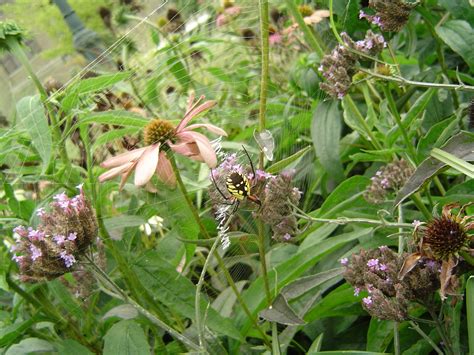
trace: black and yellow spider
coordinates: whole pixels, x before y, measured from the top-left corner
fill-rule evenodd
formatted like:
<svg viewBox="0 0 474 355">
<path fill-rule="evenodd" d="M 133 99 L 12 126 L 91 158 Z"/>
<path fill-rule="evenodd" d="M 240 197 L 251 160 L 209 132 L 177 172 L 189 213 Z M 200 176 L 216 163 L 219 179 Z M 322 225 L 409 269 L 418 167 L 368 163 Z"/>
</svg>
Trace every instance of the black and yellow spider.
<svg viewBox="0 0 474 355">
<path fill-rule="evenodd" d="M 211 169 L 211 174 L 212 180 L 217 190 L 223 198 L 224 200 L 233 202 L 227 204 L 235 207 L 232 210 L 231 214 L 235 212 L 238 208 L 240 203 L 246 198 L 251 201 L 261 206 L 261 202 L 258 197 L 252 194 L 252 189 L 256 186 L 251 186 L 249 179 L 246 175 L 236 171 L 232 172 L 226 177 L 225 181 L 227 190 L 230 195 L 226 197 L 217 184 L 212 171 Z M 253 163 L 247 151 L 243 145 L 242 147 L 250 163 L 253 175 L 253 179 L 256 180 L 256 175 Z"/>
</svg>

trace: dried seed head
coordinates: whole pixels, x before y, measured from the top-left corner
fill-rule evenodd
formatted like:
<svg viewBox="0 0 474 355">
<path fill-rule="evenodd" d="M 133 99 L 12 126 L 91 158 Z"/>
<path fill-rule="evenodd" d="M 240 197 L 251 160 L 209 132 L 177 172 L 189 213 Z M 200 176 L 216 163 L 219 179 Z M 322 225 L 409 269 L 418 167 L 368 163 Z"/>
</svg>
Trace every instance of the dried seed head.
<svg viewBox="0 0 474 355">
<path fill-rule="evenodd" d="M 456 217 L 451 215 L 452 216 L 444 216 L 434 219 L 428 223 L 424 231 L 423 240 L 423 245 L 428 246 L 437 260 L 448 260 L 450 256 L 456 255 L 461 249 L 469 244 L 470 238 L 460 221 Z"/>
<path fill-rule="evenodd" d="M 145 127 L 144 132 L 144 141 L 146 145 L 150 145 L 154 144 L 159 143 L 163 144 L 169 140 L 172 141 L 175 135 L 175 127 L 168 121 L 160 119 L 154 119 Z"/>
<path fill-rule="evenodd" d="M 376 11 L 375 15 L 369 15 L 362 12 L 359 17 L 362 18 L 366 18 L 374 24 L 379 26 L 384 31 L 399 32 L 404 27 L 408 20 L 412 9 L 417 5 L 414 3 L 408 3 L 401 0 L 371 0 L 368 6 Z"/>
<path fill-rule="evenodd" d="M 380 203 L 384 202 L 389 192 L 399 190 L 405 183 L 413 173 L 413 169 L 409 163 L 402 159 L 401 160 L 395 161 L 379 169 L 371 179 L 372 182 L 365 192 L 364 197 L 368 202 L 375 203 Z"/>
<path fill-rule="evenodd" d="M 305 5 L 299 5 L 298 8 L 299 13 L 304 17 L 306 17 L 312 15 L 314 11 L 312 7 L 309 5 L 303 4 Z"/>
<path fill-rule="evenodd" d="M 379 53 L 386 45 L 383 36 L 375 34 L 371 31 L 367 31 L 365 39 L 355 42 L 345 33 L 340 34 L 346 46 L 340 45 L 336 46 L 330 54 L 323 56 L 319 70 L 327 81 L 320 83 L 320 88 L 335 98 L 342 99 L 348 91 L 352 83 L 352 76 L 355 74 L 356 66 L 359 56 L 349 49 L 353 49 L 367 54 L 373 56 Z"/>
</svg>

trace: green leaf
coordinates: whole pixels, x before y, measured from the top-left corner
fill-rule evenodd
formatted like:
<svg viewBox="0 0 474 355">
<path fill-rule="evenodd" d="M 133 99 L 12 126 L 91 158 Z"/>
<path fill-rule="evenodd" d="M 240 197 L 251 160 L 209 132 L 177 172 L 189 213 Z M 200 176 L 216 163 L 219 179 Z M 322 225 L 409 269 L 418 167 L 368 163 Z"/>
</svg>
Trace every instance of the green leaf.
<svg viewBox="0 0 474 355">
<path fill-rule="evenodd" d="M 474 350 L 474 276 L 470 276 L 467 282 L 466 287 L 466 295 L 467 315 L 468 337 L 469 349 L 469 353 L 472 353 Z"/>
<path fill-rule="evenodd" d="M 110 111 L 101 112 L 93 113 L 88 113 L 80 116 L 79 122 L 75 126 L 73 129 L 77 128 L 78 125 L 97 123 L 117 125 L 121 126 L 130 127 L 134 127 L 143 128 L 149 123 L 149 119 L 144 118 L 144 117 L 134 113 L 127 111 L 115 111 Z"/>
<path fill-rule="evenodd" d="M 19 343 L 12 346 L 6 351 L 5 355 L 27 355 L 33 353 L 41 352 L 42 353 L 47 352 L 51 352 L 55 350 L 55 348 L 52 344 L 45 340 L 38 338 L 28 338 L 23 340 Z"/>
<path fill-rule="evenodd" d="M 113 239 L 118 240 L 122 239 L 122 233 L 125 228 L 134 227 L 138 227 L 143 224 L 147 222 L 145 218 L 141 216 L 135 215 L 120 215 L 104 219 L 104 224 L 106 228 L 112 236 Z"/>
<path fill-rule="evenodd" d="M 190 77 L 188 72 L 182 62 L 178 57 L 174 56 L 167 60 L 167 65 L 171 73 L 172 73 L 183 88 L 184 91 L 186 91 L 188 87 L 191 82 L 191 77 Z"/>
<path fill-rule="evenodd" d="M 191 319 L 195 319 L 195 295 L 196 287 L 191 281 L 176 271 L 174 267 L 158 255 L 152 250 L 135 262 L 133 268 L 143 284 L 155 296 L 157 300 L 177 313 L 183 316 Z M 207 327 L 216 332 L 237 340 L 242 340 L 240 333 L 229 318 L 224 318 L 212 308 L 208 308 Z M 208 302 L 205 299 L 201 299 L 201 309 L 206 310 Z"/>
<path fill-rule="evenodd" d="M 70 314 L 79 319 L 83 317 L 84 312 L 77 300 L 77 299 L 73 298 L 70 292 L 66 286 L 56 279 L 48 283 L 48 288 L 60 303 Z"/>
<path fill-rule="evenodd" d="M 47 118 L 39 95 L 31 96 L 24 97 L 18 101 L 16 108 L 17 108 L 18 117 L 23 128 L 27 131 L 31 138 L 32 144 L 37 151 L 43 163 L 43 172 L 45 171 L 49 164 L 52 152 L 52 139 Z"/>
<path fill-rule="evenodd" d="M 98 137 L 97 138 L 92 146 L 92 151 L 95 151 L 97 149 L 110 142 L 128 135 L 133 135 L 139 132 L 139 128 L 137 128 L 131 127 L 133 128 L 127 128 L 117 129 L 111 130 L 103 134 Z"/>
<path fill-rule="evenodd" d="M 386 351 L 391 342 L 393 338 L 394 332 L 394 321 L 380 320 L 374 317 L 370 321 L 369 329 L 367 335 L 367 351 Z"/>
<path fill-rule="evenodd" d="M 448 10 L 452 15 L 458 19 L 463 19 L 470 23 L 474 23 L 474 9 L 472 0 L 468 1 L 464 0 L 439 0 L 439 4 Z"/>
<path fill-rule="evenodd" d="M 311 346 L 308 351 L 308 354 L 314 353 L 319 351 L 322 345 L 322 344 L 324 333 L 321 333 L 313 342 Z"/>
<path fill-rule="evenodd" d="M 288 166 L 302 157 L 309 151 L 311 150 L 311 146 L 302 149 L 292 155 L 273 164 L 268 168 L 265 170 L 269 173 L 274 174 L 278 173 Z"/>
<path fill-rule="evenodd" d="M 134 72 L 119 72 L 108 74 L 100 75 L 100 76 L 82 79 L 75 84 L 71 85 L 67 92 L 72 91 L 76 94 L 83 94 L 92 92 L 101 91 L 121 81 L 130 78 Z"/>
<path fill-rule="evenodd" d="M 147 355 L 151 354 L 149 345 L 145 334 L 143 330 L 136 322 L 129 320 L 123 320 L 114 325 L 106 334 L 104 337 L 104 344 L 103 355 Z"/>
<path fill-rule="evenodd" d="M 338 268 L 326 271 L 313 275 L 303 277 L 298 279 L 286 286 L 281 290 L 281 294 L 287 299 L 290 300 L 298 297 L 327 281 L 332 279 L 340 275 L 344 272 L 344 268 Z"/>
<path fill-rule="evenodd" d="M 457 158 L 457 157 L 438 148 L 434 148 L 431 153 L 431 156 L 444 163 L 454 169 L 466 175 L 471 178 L 474 178 L 474 165 L 470 164 L 462 159 Z"/>
<path fill-rule="evenodd" d="M 66 339 L 61 341 L 61 342 L 56 344 L 57 348 L 59 354 L 64 355 L 93 355 L 93 353 L 86 347 L 82 345 L 76 341 L 71 339 Z"/>
<path fill-rule="evenodd" d="M 128 304 L 124 304 L 113 308 L 106 313 L 102 318 L 103 320 L 113 317 L 118 317 L 124 319 L 132 319 L 138 317 L 139 314 L 137 310 L 132 306 Z"/>
<path fill-rule="evenodd" d="M 339 145 L 341 130 L 341 123 L 339 107 L 339 102 L 336 100 L 331 100 L 329 101 L 324 101 L 319 103 L 314 113 L 311 128 L 311 134 L 314 147 L 317 155 L 321 163 L 332 179 L 337 182 L 341 181 L 344 177 L 342 164 L 339 155 Z"/>
<path fill-rule="evenodd" d="M 210 67 L 212 68 L 207 68 L 206 70 L 217 79 L 224 82 L 231 84 L 233 84 L 235 81 L 228 75 L 226 71 L 225 72 L 222 68 L 216 67 Z"/>
<path fill-rule="evenodd" d="M 279 294 L 273 302 L 269 308 L 260 311 L 259 316 L 271 322 L 276 322 L 280 324 L 289 325 L 302 325 L 306 323 L 301 319 L 298 316 L 290 306 L 285 298 L 282 294 Z"/>
<path fill-rule="evenodd" d="M 11 325 L 4 327 L 0 327 L 0 347 L 5 347 L 15 341 L 19 337 L 20 337 L 34 324 L 39 321 L 37 316 L 33 316 L 33 317 L 21 322 L 17 322 Z"/>
<path fill-rule="evenodd" d="M 436 28 L 436 31 L 439 36 L 451 49 L 462 57 L 469 66 L 472 72 L 474 69 L 474 30 L 468 22 L 463 20 L 451 20 Z"/>
<path fill-rule="evenodd" d="M 418 167 L 414 173 L 398 193 L 393 207 L 399 206 L 398 205 L 412 194 L 420 189 L 424 184 L 446 166 L 446 164 L 432 157 L 430 157 L 423 161 Z M 443 151 L 450 153 L 458 158 L 466 160 L 474 160 L 474 134 L 463 131 L 453 137 L 442 147 Z"/>
<path fill-rule="evenodd" d="M 308 355 L 331 354 L 338 355 L 336 354 L 343 355 L 381 355 L 385 354 L 389 355 L 391 353 L 387 353 L 373 352 L 368 351 L 348 350 L 344 350 L 342 351 L 327 351 L 313 352 L 306 354 Z"/>
</svg>

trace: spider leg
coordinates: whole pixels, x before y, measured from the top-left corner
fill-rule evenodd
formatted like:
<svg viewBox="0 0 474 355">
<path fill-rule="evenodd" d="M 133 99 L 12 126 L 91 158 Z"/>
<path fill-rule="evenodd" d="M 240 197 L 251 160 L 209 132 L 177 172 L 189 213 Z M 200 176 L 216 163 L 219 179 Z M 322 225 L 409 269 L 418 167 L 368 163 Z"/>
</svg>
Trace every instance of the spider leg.
<svg viewBox="0 0 474 355">
<path fill-rule="evenodd" d="M 255 180 L 256 179 L 256 175 L 253 163 L 249 155 L 249 154 L 243 145 L 242 146 L 242 147 L 250 163 L 253 175 L 253 180 Z"/>
<path fill-rule="evenodd" d="M 213 169 L 211 169 L 211 178 L 215 186 L 215 187 L 220 194 L 224 200 L 228 201 L 229 199 L 229 197 L 226 197 L 223 192 L 222 192 L 218 186 L 213 174 Z"/>
<path fill-rule="evenodd" d="M 237 210 L 239 206 L 240 202 L 238 199 L 235 199 L 234 203 L 235 205 L 230 215 L 233 215 Z"/>
</svg>

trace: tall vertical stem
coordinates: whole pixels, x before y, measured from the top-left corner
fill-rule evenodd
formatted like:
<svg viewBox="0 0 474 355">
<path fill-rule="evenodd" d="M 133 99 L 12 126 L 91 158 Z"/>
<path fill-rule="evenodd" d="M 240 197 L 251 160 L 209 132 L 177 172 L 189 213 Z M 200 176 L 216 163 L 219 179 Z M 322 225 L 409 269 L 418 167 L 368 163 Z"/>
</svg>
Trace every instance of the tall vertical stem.
<svg viewBox="0 0 474 355">
<path fill-rule="evenodd" d="M 265 131 L 266 110 L 268 86 L 269 66 L 269 9 L 268 0 L 259 0 L 260 20 L 261 44 L 261 59 L 262 63 L 260 91 L 259 122 L 259 132 Z M 264 226 L 261 220 L 257 221 L 259 241 L 259 256 L 261 264 L 268 304 L 270 304 L 272 299 L 269 285 L 265 254 Z M 260 152 L 259 167 L 262 171 L 264 167 L 264 156 L 263 152 Z"/>
</svg>

